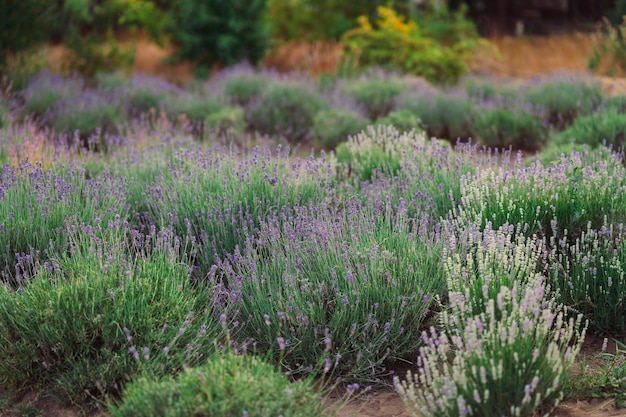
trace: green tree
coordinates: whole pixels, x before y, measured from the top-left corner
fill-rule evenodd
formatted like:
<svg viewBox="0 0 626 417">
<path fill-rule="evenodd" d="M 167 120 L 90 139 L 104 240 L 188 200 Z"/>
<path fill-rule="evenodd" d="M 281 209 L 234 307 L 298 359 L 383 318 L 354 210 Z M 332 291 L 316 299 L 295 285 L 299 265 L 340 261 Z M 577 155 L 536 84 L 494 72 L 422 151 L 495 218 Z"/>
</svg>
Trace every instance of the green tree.
<svg viewBox="0 0 626 417">
<path fill-rule="evenodd" d="M 53 12 L 54 8 L 54 3 L 46 0 L 0 0 L 0 65 L 2 65 L 9 54 L 12 54 L 26 50 L 41 42 L 46 41 L 50 35 L 55 21 Z"/>
<path fill-rule="evenodd" d="M 232 65 L 246 59 L 253 63 L 258 62 L 264 55 L 265 51 L 269 45 L 269 31 L 264 18 L 267 6 L 267 0 L 179 0 L 172 9 L 170 32 L 180 47 L 175 58 L 196 61 L 205 69 L 214 64 L 225 65 Z"/>
</svg>

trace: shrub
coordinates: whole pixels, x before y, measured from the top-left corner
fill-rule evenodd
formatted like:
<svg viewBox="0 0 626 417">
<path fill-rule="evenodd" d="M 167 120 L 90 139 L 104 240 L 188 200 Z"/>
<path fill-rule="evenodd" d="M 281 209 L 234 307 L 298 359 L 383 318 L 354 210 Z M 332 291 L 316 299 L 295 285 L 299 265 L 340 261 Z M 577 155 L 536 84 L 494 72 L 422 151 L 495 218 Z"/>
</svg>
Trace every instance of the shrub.
<svg viewBox="0 0 626 417">
<path fill-rule="evenodd" d="M 577 238 L 564 237 L 559 243 L 559 250 L 552 253 L 550 259 L 553 283 L 558 291 L 561 302 L 581 313 L 587 318 L 595 333 L 609 336 L 620 337 L 626 335 L 626 314 L 624 293 L 626 293 L 626 232 L 623 225 L 616 226 L 605 224 L 597 230 L 590 227 Z"/>
<path fill-rule="evenodd" d="M 366 130 L 349 138 L 347 142 L 341 144 L 337 149 L 337 159 L 339 163 L 347 165 L 349 174 L 353 175 L 360 181 L 371 180 L 377 171 L 389 173 L 393 175 L 398 173 L 403 152 L 410 150 L 415 143 L 424 143 L 424 138 L 418 133 L 401 134 L 394 126 L 380 125 L 376 127 L 371 126 Z"/>
<path fill-rule="evenodd" d="M 615 150 L 623 148 L 626 137 L 626 114 L 610 110 L 606 111 L 598 112 L 588 116 L 577 118 L 571 126 L 558 134 L 555 139 L 557 143 L 562 144 L 575 140 L 576 143 L 589 145 L 591 148 L 595 148 L 602 144 L 613 147 Z"/>
<path fill-rule="evenodd" d="M 227 76 L 223 82 L 223 87 L 224 94 L 231 104 L 244 107 L 256 98 L 261 95 L 262 91 L 267 87 L 269 82 L 268 78 L 260 75 L 251 73 L 252 74 L 238 74 Z"/>
<path fill-rule="evenodd" d="M 376 120 L 375 126 L 378 125 L 390 125 L 394 126 L 397 130 L 407 132 L 412 130 L 421 128 L 421 123 L 418 117 L 410 111 L 405 109 L 405 110 L 392 111 L 385 117 Z"/>
<path fill-rule="evenodd" d="M 484 226 L 489 222 L 496 229 L 504 224 L 524 224 L 523 232 L 528 236 L 538 233 L 558 239 L 566 229 L 571 236 L 578 236 L 590 221 L 594 227 L 600 227 L 606 216 L 610 222 L 621 222 L 624 218 L 621 208 L 626 203 L 622 192 L 624 169 L 620 158 L 604 148 L 595 151 L 573 152 L 568 155 L 563 155 L 549 166 L 543 166 L 540 161 L 533 161 L 530 166 L 524 166 L 520 163 L 512 167 L 506 165 L 478 170 L 474 175 L 461 178 L 461 204 L 455 220 L 463 222 L 479 220 Z"/>
<path fill-rule="evenodd" d="M 83 169 L 69 168 L 58 172 L 46 171 L 40 166 L 32 165 L 23 159 L 16 170 L 8 166 L 3 167 L 0 179 L 0 222 L 2 229 L 0 236 L 0 247 L 5 248 L 1 259 L 0 281 L 12 287 L 26 286 L 30 280 L 40 272 L 40 267 L 47 265 L 55 258 L 67 252 L 70 242 L 64 223 L 72 219 L 95 227 L 99 224 L 106 228 L 116 215 L 125 217 L 128 212 L 123 183 L 104 174 L 96 180 L 87 180 Z"/>
<path fill-rule="evenodd" d="M 84 137 L 88 137 L 98 132 L 105 133 L 115 133 L 120 124 L 125 116 L 121 103 L 116 101 L 114 97 L 95 90 L 85 90 L 74 96 L 57 102 L 52 111 L 52 125 L 57 132 L 62 132 L 73 133 L 77 131 Z M 105 142 L 99 141 L 105 150 L 108 146 Z"/>
<path fill-rule="evenodd" d="M 59 75 L 46 71 L 37 74 L 29 83 L 24 92 L 25 105 L 23 115 L 43 116 L 59 101 L 65 99 L 69 99 L 79 93 L 83 88 L 83 80 L 78 78 L 64 78 Z"/>
<path fill-rule="evenodd" d="M 535 80 L 536 85 L 530 86 L 525 94 L 525 100 L 534 105 L 542 107 L 548 114 L 548 122 L 557 129 L 561 129 L 569 125 L 578 117 L 587 115 L 591 113 L 601 104 L 602 96 L 602 91 L 599 83 L 583 79 L 579 77 L 565 77 L 554 76 L 543 79 Z"/>
<path fill-rule="evenodd" d="M 368 1 L 349 4 L 340 0 L 304 0 L 297 3 L 287 0 L 268 0 L 268 18 L 273 30 L 273 37 L 281 41 L 298 40 L 325 40 L 330 39 L 339 40 L 342 34 L 350 29 L 359 15 L 375 16 L 378 1 Z M 386 3 L 402 9 L 406 12 L 407 6 L 404 1 L 394 0 Z"/>
<path fill-rule="evenodd" d="M 611 20 L 604 18 L 603 22 L 599 24 L 596 32 L 593 37 L 593 51 L 588 63 L 588 67 L 592 70 L 607 74 L 611 76 L 622 76 L 626 70 L 626 24 L 620 10 L 616 10 L 616 12 Z M 624 2 L 618 2 L 619 8 L 624 8 Z"/>
<path fill-rule="evenodd" d="M 314 122 L 314 117 L 323 106 L 322 98 L 316 93 L 304 85 L 293 83 L 274 84 L 263 92 L 260 97 L 251 104 L 248 110 L 247 119 L 250 128 L 255 129 L 264 134 L 279 135 L 295 142 L 308 138 Z"/>
<path fill-rule="evenodd" d="M 263 57 L 265 50 L 269 44 L 269 31 L 262 17 L 266 9 L 267 0 L 239 0 L 231 1 L 227 4 L 217 0 L 210 1 L 198 0 L 181 0 L 175 4 L 171 13 L 172 21 L 170 31 L 180 46 L 175 56 L 180 59 L 186 59 L 198 62 L 205 71 L 216 63 L 222 66 L 233 65 L 245 59 L 255 64 Z"/>
<path fill-rule="evenodd" d="M 620 113 L 626 113 L 626 95 L 616 95 L 611 97 L 605 98 L 602 104 L 601 109 L 604 111 L 614 111 Z"/>
<path fill-rule="evenodd" d="M 566 319 L 562 308 L 546 295 L 547 289 L 541 277 L 527 276 L 526 284 L 514 282 L 511 287 L 501 285 L 500 274 L 508 275 L 516 270 L 515 262 L 517 258 L 515 248 L 488 253 L 489 249 L 479 247 L 475 250 L 480 262 L 487 261 L 484 268 L 475 275 L 466 276 L 463 268 L 448 272 L 450 279 L 460 281 L 459 291 L 452 291 L 449 296 L 449 312 L 445 313 L 442 322 L 443 330 L 437 331 L 433 328 L 422 335 L 423 346 L 418 357 L 416 373 L 408 372 L 406 380 L 394 379 L 394 384 L 413 416 L 441 416 L 531 416 L 540 410 L 553 409 L 563 397 L 563 387 L 569 375 L 569 369 L 580 349 L 584 338 L 584 330 L 580 332 L 581 320 Z M 485 307 L 480 314 L 470 305 L 479 302 Z M 500 255 L 508 258 L 508 263 L 500 263 Z M 485 293 L 483 285 L 489 288 Z"/>
<path fill-rule="evenodd" d="M 364 108 L 365 112 L 371 121 L 374 121 L 385 116 L 394 110 L 394 104 L 395 100 L 403 90 L 403 83 L 398 79 L 391 78 L 389 79 L 363 79 L 347 82 L 342 88 L 342 93 L 347 96 L 353 99 Z"/>
<path fill-rule="evenodd" d="M 474 115 L 474 110 L 475 105 L 464 96 L 460 96 L 450 93 L 435 93 L 418 95 L 408 94 L 401 98 L 398 109 L 411 111 L 421 122 L 429 137 L 433 137 L 446 139 L 453 143 L 460 139 L 468 138 L 471 134 L 471 128 Z"/>
<path fill-rule="evenodd" d="M 374 205 L 348 200 L 338 209 L 315 203 L 284 208 L 263 220 L 257 242 L 248 241 L 244 249 L 222 266 L 216 276 L 222 275 L 228 284 L 225 293 L 230 295 L 230 304 L 237 321 L 242 323 L 242 335 L 253 339 L 259 352 L 281 352 L 272 358 L 292 374 L 336 372 L 345 381 L 374 382 L 385 373 L 384 361 L 399 358 L 406 358 L 415 352 L 415 334 L 426 318 L 433 299 L 444 290 L 440 266 L 441 241 L 427 229 L 414 224 L 401 209 L 396 214 L 390 206 L 382 204 Z"/>
<path fill-rule="evenodd" d="M 114 72 L 98 72 L 95 76 L 95 81 L 98 88 L 104 90 L 118 90 L 125 86 L 127 82 L 129 82 L 128 78 L 125 74 L 120 71 L 116 71 Z"/>
<path fill-rule="evenodd" d="M 206 91 L 201 93 L 191 94 L 191 93 L 175 95 L 168 98 L 161 102 L 162 107 L 169 116 L 174 117 L 183 115 L 191 121 L 203 121 L 213 113 L 217 112 L 221 109 L 221 105 L 218 99 L 212 96 Z"/>
<path fill-rule="evenodd" d="M 365 128 L 368 124 L 368 120 L 357 112 L 345 109 L 337 108 L 338 109 L 326 110 L 321 111 L 315 116 L 312 129 L 313 139 L 313 143 L 318 146 L 328 149 L 333 149 L 343 142 L 347 140 L 350 135 L 356 134 Z"/>
<path fill-rule="evenodd" d="M 486 108 L 481 111 L 477 111 L 472 124 L 472 130 L 482 144 L 491 147 L 507 147 L 511 146 L 516 149 L 522 149 L 535 150 L 539 149 L 546 139 L 547 133 L 547 129 L 543 126 L 543 122 L 540 117 L 530 112 L 520 109 L 515 109 L 508 107 L 500 107 L 492 109 Z"/>
<path fill-rule="evenodd" d="M 0 378 L 3 386 L 15 391 L 35 387 L 73 403 L 91 405 L 110 396 L 117 397 L 126 382 L 142 374 L 154 375 L 173 374 L 203 361 L 215 348 L 215 339 L 221 327 L 211 312 L 210 294 L 205 291 L 195 292 L 190 283 L 187 265 L 177 257 L 179 241 L 170 231 L 144 236 L 137 232 L 133 233 L 130 252 L 125 249 L 126 226 L 121 219 L 103 228 L 82 224 L 72 224 L 70 256 L 62 255 L 40 271 L 40 276 L 22 291 L 10 291 L 0 287 Z"/>
<path fill-rule="evenodd" d="M 220 135 L 232 130 L 238 132 L 242 132 L 245 128 L 245 111 L 240 107 L 223 107 L 208 115 L 205 120 L 208 128 L 213 129 Z"/>
<path fill-rule="evenodd" d="M 285 206 L 303 204 L 311 199 L 324 200 L 330 183 L 328 161 L 290 161 L 286 152 L 273 154 L 269 149 L 256 149 L 244 157 L 232 150 L 191 148 L 176 153 L 170 162 L 168 171 L 159 177 L 144 195 L 143 199 L 149 210 L 150 218 L 155 219 L 159 227 L 173 227 L 177 235 L 184 236 L 193 244 L 185 249 L 194 264 L 194 278 L 204 278 L 213 265 L 228 254 L 232 254 L 236 247 L 242 248 L 247 238 L 254 236 L 262 219 Z"/>
<path fill-rule="evenodd" d="M 160 103 L 168 97 L 177 95 L 182 93 L 177 87 L 167 82 L 160 78 L 143 75 L 134 75 L 125 86 L 123 90 L 123 96 L 129 101 L 131 113 L 143 113 L 148 111 L 153 108 L 158 110 Z"/>
<path fill-rule="evenodd" d="M 108 408 L 113 417 L 136 416 L 154 416 L 181 417 L 195 415 L 203 415 L 215 417 L 247 416 L 252 417 L 279 416 L 319 416 L 324 414 L 324 403 L 320 393 L 316 393 L 310 379 L 290 383 L 287 377 L 259 358 L 251 355 L 236 355 L 230 350 L 212 355 L 204 365 L 184 370 L 178 377 L 167 376 L 160 379 L 150 378 L 140 378 L 125 389 L 123 400 L 116 404 L 110 404 Z"/>
<path fill-rule="evenodd" d="M 468 70 L 462 60 L 463 58 L 455 49 L 446 47 L 438 43 L 433 39 L 421 35 L 416 24 L 412 21 L 406 22 L 392 9 L 385 7 L 378 7 L 379 18 L 374 29 L 367 16 L 361 16 L 358 20 L 358 27 L 346 32 L 342 37 L 342 41 L 347 47 L 347 57 L 359 67 L 382 67 L 401 71 L 415 75 L 422 76 L 431 81 L 454 83 Z"/>
</svg>

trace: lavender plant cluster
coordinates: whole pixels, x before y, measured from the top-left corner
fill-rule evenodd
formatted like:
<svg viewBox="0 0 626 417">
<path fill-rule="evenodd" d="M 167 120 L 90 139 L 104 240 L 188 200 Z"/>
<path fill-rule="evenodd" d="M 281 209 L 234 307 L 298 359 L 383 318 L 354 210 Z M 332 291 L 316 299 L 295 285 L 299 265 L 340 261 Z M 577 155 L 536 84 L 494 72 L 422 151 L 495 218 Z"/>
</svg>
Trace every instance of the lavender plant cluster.
<svg viewBox="0 0 626 417">
<path fill-rule="evenodd" d="M 407 132 L 387 126 L 371 127 L 351 137 L 337 152 L 298 158 L 286 147 L 258 147 L 249 152 L 211 140 L 200 143 L 170 118 L 149 113 L 120 128 L 115 147 L 55 153 L 55 159 L 32 163 L 26 159 L 44 150 L 23 145 L 47 134 L 52 144 L 56 135 L 15 118 L 0 134 L 23 137 L 17 165 L 9 158 L 0 177 L 0 239 L 3 267 L 0 277 L 0 387 L 17 393 L 32 386 L 80 404 L 123 404 L 126 388 L 137 382 L 151 390 L 163 381 L 182 387 L 184 379 L 204 378 L 201 367 L 225 351 L 254 355 L 290 376 L 343 382 L 350 393 L 393 381 L 414 415 L 528 415 L 557 406 L 588 323 L 592 331 L 621 338 L 624 334 L 624 163 L 621 155 L 606 147 L 561 155 L 555 162 L 525 161 L 511 153 L 468 142 L 452 146 L 417 129 Z M 264 89 L 251 82 L 234 95 L 229 105 L 242 104 L 247 118 L 267 97 Z M 394 375 L 397 363 L 415 363 L 410 375 Z M 193 93 L 170 88 L 162 93 L 174 101 Z M 300 81 L 264 74 L 273 83 L 286 82 L 292 89 Z M 363 98 L 350 89 L 353 98 L 334 102 L 354 104 Z M 248 83 L 252 74 L 240 69 L 234 72 Z M 200 91 L 216 92 L 220 88 L 209 84 Z M 119 87 L 111 80 L 106 93 Z"/>
<path fill-rule="evenodd" d="M 77 131 L 83 146 L 89 146 L 89 137 L 98 136 L 97 149 L 107 151 L 111 146 L 109 136 L 119 135 L 130 125 L 147 114 L 152 122 L 161 113 L 200 140 L 231 131 L 237 136 L 256 133 L 277 137 L 292 143 L 312 142 L 316 147 L 333 149 L 371 124 L 392 122 L 403 130 L 424 129 L 429 137 L 445 139 L 452 143 L 470 138 L 486 146 L 538 151 L 552 142 L 567 143 L 573 141 L 598 146 L 603 138 L 615 147 L 623 145 L 623 132 L 616 127 L 616 116 L 607 122 L 604 110 L 620 115 L 619 98 L 604 98 L 599 84 L 582 76 L 561 74 L 532 79 L 518 84 L 469 78 L 456 87 L 436 88 L 418 80 L 373 70 L 356 77 L 326 77 L 318 81 L 292 74 L 281 74 L 268 70 L 256 71 L 244 64 L 222 71 L 204 83 L 184 88 L 155 77 L 144 75 L 101 74 L 91 83 L 76 76 L 66 78 L 47 72 L 36 75 L 22 92 L 16 92 L 12 108 L 20 118 L 34 118 L 40 125 L 67 134 L 71 140 Z"/>
</svg>

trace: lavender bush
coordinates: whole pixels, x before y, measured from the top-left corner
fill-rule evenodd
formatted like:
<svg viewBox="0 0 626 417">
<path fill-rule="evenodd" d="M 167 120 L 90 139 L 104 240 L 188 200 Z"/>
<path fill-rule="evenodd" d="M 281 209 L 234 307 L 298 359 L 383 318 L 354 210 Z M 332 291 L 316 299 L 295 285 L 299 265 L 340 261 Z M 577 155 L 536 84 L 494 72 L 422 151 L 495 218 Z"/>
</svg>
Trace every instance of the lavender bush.
<svg viewBox="0 0 626 417">
<path fill-rule="evenodd" d="M 394 379 L 395 385 L 413 416 L 530 416 L 539 411 L 551 411 L 563 397 L 563 388 L 568 376 L 568 370 L 580 349 L 585 331 L 581 326 L 581 319 L 567 319 L 562 308 L 550 295 L 543 276 L 537 272 L 534 265 L 541 251 L 534 241 L 514 240 L 512 234 L 506 230 L 500 231 L 486 231 L 482 236 L 469 234 L 462 242 L 470 244 L 468 256 L 448 258 L 446 271 L 450 289 L 448 306 L 442 315 L 441 330 L 432 329 L 421 336 L 425 346 L 420 348 L 416 373 L 408 372 L 406 380 Z"/>
<path fill-rule="evenodd" d="M 590 114 L 601 104 L 602 94 L 601 86 L 597 82 L 578 76 L 572 75 L 556 74 L 551 76 L 538 78 L 530 81 L 524 88 L 524 101 L 544 108 L 548 115 L 547 122 L 558 129 L 562 129 L 572 123 L 577 117 Z"/>
<path fill-rule="evenodd" d="M 216 148 L 207 150 L 195 148 L 178 152 L 167 173 L 160 176 L 145 197 L 151 217 L 162 227 L 173 226 L 179 236 L 186 236 L 193 242 L 195 262 L 200 274 L 206 274 L 217 259 L 233 251 L 238 246 L 242 248 L 248 235 L 253 235 L 261 222 L 265 217 L 282 208 L 313 200 L 325 201 L 328 195 L 341 195 L 330 188 L 333 184 L 332 171 L 328 161 L 322 159 L 290 160 L 289 150 L 273 152 L 268 149 L 256 149 L 249 155 L 240 155 L 235 151 Z"/>
<path fill-rule="evenodd" d="M 416 335 L 428 315 L 433 299 L 443 292 L 445 285 L 441 271 L 441 243 L 437 235 L 429 231 L 428 224 L 414 224 L 400 207 L 395 210 L 389 206 L 374 208 L 357 200 L 346 204 L 346 209 L 332 209 L 319 204 L 303 205 L 287 208 L 267 217 L 262 224 L 258 240 L 249 240 L 241 252 L 237 252 L 210 275 L 223 289 L 223 301 L 231 310 L 243 333 L 254 340 L 257 349 L 262 352 L 279 351 L 281 364 L 292 374 L 332 371 L 346 380 L 371 383 L 387 373 L 385 365 L 388 360 L 404 359 L 416 349 Z"/>
<path fill-rule="evenodd" d="M 592 329 L 598 334 L 622 337 L 626 332 L 626 278 L 625 274 L 626 264 L 626 232 L 623 225 L 604 224 L 596 230 L 590 226 L 577 238 L 564 237 L 552 245 L 562 250 L 552 252 L 550 262 L 554 286 L 558 289 L 561 302 L 584 315 L 589 321 Z"/>
<path fill-rule="evenodd" d="M 22 291 L 10 291 L 3 287 L 0 291 L 0 384 L 13 390 L 36 387 L 73 403 L 94 405 L 93 401 L 119 396 L 124 384 L 135 376 L 175 374 L 185 367 L 200 363 L 215 350 L 215 339 L 223 328 L 211 306 L 211 295 L 207 292 L 194 290 L 189 279 L 188 267 L 179 256 L 181 241 L 168 230 L 157 232 L 154 228 L 147 236 L 128 229 L 128 223 L 117 218 L 105 228 L 81 223 L 67 225 L 71 244 L 68 253 L 59 255 L 40 271 L 38 278 Z"/>
<path fill-rule="evenodd" d="M 513 165 L 505 165 L 477 171 L 475 175 L 466 175 L 461 180 L 461 204 L 457 215 L 457 220 L 482 218 L 483 225 L 490 222 L 495 229 L 506 223 L 524 225 L 527 236 L 540 232 L 545 235 L 560 234 L 566 229 L 571 233 L 580 234 L 590 220 L 595 227 L 599 227 L 606 215 L 612 221 L 618 222 L 623 219 L 624 195 L 624 169 L 620 156 L 608 150 L 591 151 L 591 150 L 563 155 L 549 166 L 545 166 L 539 161 L 532 162 L 530 166 L 524 166 L 521 160 L 517 160 Z M 605 157 L 603 152 L 608 152 L 610 157 Z"/>
<path fill-rule="evenodd" d="M 116 217 L 126 218 L 128 211 L 126 200 L 124 182 L 105 174 L 97 178 L 86 180 L 84 169 L 68 167 L 47 172 L 40 166 L 33 166 L 25 160 L 20 163 L 18 170 L 5 165 L 0 178 L 0 238 L 0 245 L 3 249 L 0 274 L 0 282 L 11 287 L 22 287 L 45 266 L 49 265 L 52 259 L 66 252 L 70 243 L 66 227 L 68 220 L 87 224 L 91 226 L 107 228 Z"/>
</svg>

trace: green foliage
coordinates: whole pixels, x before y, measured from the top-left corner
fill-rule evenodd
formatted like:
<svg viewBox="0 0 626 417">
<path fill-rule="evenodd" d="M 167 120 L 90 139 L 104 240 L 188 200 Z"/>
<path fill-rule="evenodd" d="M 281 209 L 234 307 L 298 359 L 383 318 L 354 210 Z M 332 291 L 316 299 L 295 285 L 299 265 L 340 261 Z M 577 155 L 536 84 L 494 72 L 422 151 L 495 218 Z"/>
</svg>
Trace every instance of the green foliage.
<svg viewBox="0 0 626 417">
<path fill-rule="evenodd" d="M 267 19 L 272 27 L 273 37 L 283 41 L 296 40 L 319 40 L 332 39 L 339 40 L 342 34 L 352 28 L 355 20 L 362 15 L 374 17 L 376 12 L 376 8 L 382 3 L 378 0 L 368 0 L 350 3 L 340 0 L 302 0 L 298 1 L 286 0 L 269 0 L 268 4 Z M 398 10 L 403 8 L 406 13 L 407 5 L 405 1 L 399 0 L 385 2 Z"/>
<path fill-rule="evenodd" d="M 605 98 L 602 104 L 603 111 L 614 111 L 620 113 L 626 113 L 626 95 L 620 95 L 616 95 L 611 97 Z"/>
<path fill-rule="evenodd" d="M 602 24 L 599 25 L 595 37 L 595 41 L 592 54 L 588 61 L 588 65 L 591 70 L 604 72 L 611 76 L 622 76 L 626 71 L 626 22 L 623 15 L 617 16 L 615 14 L 611 20 L 605 18 Z M 623 1 L 619 1 L 617 7 L 622 9 L 626 7 Z"/>
<path fill-rule="evenodd" d="M 110 403 L 108 409 L 113 417 L 155 416 L 176 417 L 198 416 L 225 417 L 237 416 L 264 417 L 268 416 L 315 417 L 324 415 L 325 404 L 320 393 L 316 393 L 311 379 L 304 379 L 291 384 L 287 377 L 258 357 L 246 354 L 236 355 L 229 348 L 211 356 L 207 362 L 200 366 L 186 369 L 176 378 L 168 376 L 159 379 L 153 378 L 141 378 L 129 385 L 124 392 L 123 401 L 116 403 Z"/>
<path fill-rule="evenodd" d="M 446 139 L 454 143 L 459 139 L 465 139 L 471 135 L 471 128 L 475 111 L 475 105 L 466 97 L 443 92 L 432 94 L 406 94 L 400 101 L 398 108 L 409 110 L 421 121 L 424 128 L 429 136 L 439 138 Z"/>
<path fill-rule="evenodd" d="M 11 83 L 11 87 L 13 91 L 20 91 L 25 89 L 30 81 L 39 73 L 50 69 L 51 66 L 44 48 L 33 47 L 33 48 L 13 53 L 6 58 L 5 62 L 0 62 L 0 72 L 6 76 Z"/>
<path fill-rule="evenodd" d="M 245 128 L 245 111 L 240 107 L 223 107 L 208 115 L 205 120 L 208 128 L 216 130 L 219 135 L 226 133 L 231 130 L 238 132 L 242 132 Z"/>
<path fill-rule="evenodd" d="M 265 90 L 257 100 L 251 104 L 248 110 L 247 119 L 250 127 L 264 134 L 279 135 L 290 141 L 296 142 L 308 138 L 317 112 L 324 106 L 321 96 L 304 85 L 295 83 L 276 83 Z"/>
<path fill-rule="evenodd" d="M 595 113 L 588 116 L 577 118 L 571 126 L 557 135 L 555 139 L 557 143 L 562 144 L 574 141 L 579 144 L 588 144 L 592 149 L 604 144 L 607 146 L 612 146 L 615 150 L 622 149 L 626 140 L 626 114 L 609 110 Z"/>
<path fill-rule="evenodd" d="M 516 110 L 509 107 L 499 107 L 494 109 L 486 109 L 476 112 L 472 125 L 472 131 L 483 144 L 490 147 L 507 148 L 511 146 L 516 149 L 538 150 L 546 140 L 547 130 L 543 125 L 542 119 L 534 114 L 523 110 Z"/>
<path fill-rule="evenodd" d="M 615 399 L 615 406 L 622 408 L 626 407 L 626 345 L 615 339 L 616 346 L 616 350 L 614 354 L 603 352 L 598 355 L 605 361 L 605 365 L 591 375 L 585 374 L 582 379 L 582 384 L 586 385 L 584 395 L 591 398 Z"/>
<path fill-rule="evenodd" d="M 389 112 L 388 116 L 376 120 L 375 126 L 380 125 L 390 125 L 394 126 L 397 130 L 403 132 L 407 132 L 412 130 L 421 128 L 421 123 L 418 117 L 412 112 L 406 109 Z"/>
<path fill-rule="evenodd" d="M 0 68 L 4 67 L 5 62 L 7 58 L 14 54 L 29 50 L 38 44 L 46 41 L 54 25 L 55 16 L 48 0 L 2 0 L 0 3 L 0 8 L 3 12 L 0 17 Z"/>
<path fill-rule="evenodd" d="M 525 100 L 531 104 L 543 108 L 547 113 L 549 123 L 558 129 L 562 129 L 572 123 L 577 117 L 587 115 L 593 112 L 601 103 L 603 93 L 601 87 L 597 82 L 575 77 L 564 78 L 551 77 L 539 81 L 539 84 L 529 88 L 526 94 Z"/>
<path fill-rule="evenodd" d="M 370 120 L 373 121 L 385 116 L 394 109 L 395 100 L 401 93 L 405 87 L 402 81 L 396 78 L 381 79 L 375 78 L 366 78 L 347 82 L 341 89 L 342 94 L 355 100 L 359 105 L 363 107 Z"/>
<path fill-rule="evenodd" d="M 233 65 L 246 59 L 256 64 L 263 56 L 265 51 L 269 44 L 269 33 L 262 17 L 266 9 L 267 0 L 237 0 L 226 2 L 219 0 L 180 0 L 175 5 L 172 11 L 172 21 L 170 32 L 180 47 L 176 54 L 179 59 L 186 59 L 198 62 L 201 67 L 208 68 L 215 64 L 224 66 Z"/>
<path fill-rule="evenodd" d="M 222 105 L 217 98 L 213 96 L 208 92 L 203 92 L 194 94 L 190 93 L 174 95 L 161 102 L 162 107 L 169 116 L 174 117 L 184 115 L 189 119 L 193 121 L 203 121 L 212 114 L 220 110 Z"/>
<path fill-rule="evenodd" d="M 321 111 L 315 116 L 312 128 L 313 142 L 315 145 L 326 149 L 332 149 L 346 141 L 349 135 L 353 135 L 364 129 L 368 124 L 368 120 L 358 113 L 354 111 L 337 108 L 338 109 L 325 110 Z"/>
<path fill-rule="evenodd" d="M 416 24 L 411 21 L 407 23 L 390 8 L 378 7 L 378 14 L 380 18 L 375 30 L 365 15 L 359 18 L 359 26 L 345 33 L 342 37 L 342 42 L 346 45 L 348 59 L 359 67 L 381 67 L 398 70 L 415 75 L 422 76 L 431 81 L 449 83 L 456 83 L 460 77 L 468 71 L 465 61 L 470 53 L 460 46 L 448 47 L 421 33 Z"/>
</svg>

